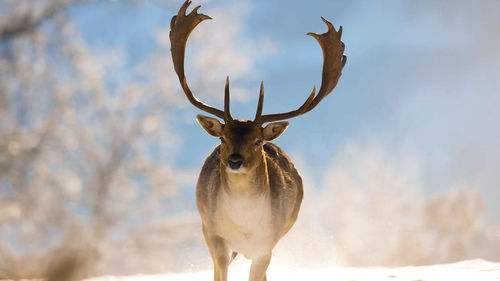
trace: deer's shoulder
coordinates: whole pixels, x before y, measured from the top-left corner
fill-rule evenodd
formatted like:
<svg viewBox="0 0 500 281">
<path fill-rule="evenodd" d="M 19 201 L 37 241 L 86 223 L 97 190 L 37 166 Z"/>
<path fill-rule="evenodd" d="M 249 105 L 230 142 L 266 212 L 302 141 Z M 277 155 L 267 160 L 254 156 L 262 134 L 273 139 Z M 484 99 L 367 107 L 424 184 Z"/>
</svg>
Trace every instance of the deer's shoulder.
<svg viewBox="0 0 500 281">
<path fill-rule="evenodd" d="M 220 145 L 219 145 L 214 148 L 214 149 L 210 155 L 206 158 L 199 177 L 200 181 L 203 177 L 204 182 L 205 181 L 209 178 L 215 176 L 219 177 L 220 155 Z"/>
<path fill-rule="evenodd" d="M 203 216 L 214 202 L 209 198 L 213 199 L 213 195 L 218 193 L 220 188 L 220 145 L 218 145 L 206 159 L 203 166 L 198 179 L 196 191 L 197 203 L 199 209 Z"/>
<path fill-rule="evenodd" d="M 270 142 L 266 142 L 263 147 L 268 165 L 268 171 L 271 181 L 273 178 L 278 179 L 282 178 L 281 180 L 285 186 L 296 185 L 302 186 L 302 180 L 298 172 L 293 163 L 287 154 L 278 146 Z"/>
</svg>

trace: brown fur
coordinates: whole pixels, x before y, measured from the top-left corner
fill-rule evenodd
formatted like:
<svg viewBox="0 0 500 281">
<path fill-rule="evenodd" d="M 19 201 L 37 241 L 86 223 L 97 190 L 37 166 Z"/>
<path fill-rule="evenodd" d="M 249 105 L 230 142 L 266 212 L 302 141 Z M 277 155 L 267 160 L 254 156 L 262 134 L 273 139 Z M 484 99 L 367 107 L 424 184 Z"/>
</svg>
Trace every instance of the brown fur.
<svg viewBox="0 0 500 281">
<path fill-rule="evenodd" d="M 302 179 L 292 162 L 282 149 L 269 141 L 262 145 L 260 154 L 263 161 L 256 167 L 258 175 L 267 175 L 267 179 L 261 181 L 255 191 L 258 194 L 268 194 L 271 213 L 272 229 L 273 237 L 269 249 L 269 255 L 262 258 L 252 259 L 256 266 L 251 268 L 250 280 L 266 280 L 265 271 L 269 262 L 272 249 L 281 237 L 287 233 L 296 221 L 303 195 Z M 230 248 L 223 234 L 219 233 L 220 225 L 225 223 L 218 215 L 218 205 L 223 192 L 228 188 L 225 177 L 225 166 L 221 159 L 222 145 L 218 145 L 207 158 L 204 164 L 199 177 L 196 190 L 197 206 L 203 222 L 203 232 L 211 253 L 215 268 L 214 274 L 215 280 L 227 280 L 227 267 L 230 260 L 229 253 L 235 250 Z M 258 274 L 262 270 L 263 279 L 259 279 Z"/>
<path fill-rule="evenodd" d="M 278 205 L 280 198 L 284 198 L 288 202 L 292 203 L 293 208 L 286 209 L 281 216 L 287 221 L 285 228 L 280 237 L 287 233 L 296 220 L 303 197 L 303 188 L 302 179 L 291 160 L 285 152 L 275 144 L 268 142 L 263 145 L 263 150 L 267 164 L 267 173 L 269 176 L 269 181 L 275 184 L 269 186 L 269 192 L 271 193 L 272 203 Z M 221 187 L 221 180 L 220 165 L 221 167 L 220 155 L 221 145 L 218 145 L 206 159 L 199 176 L 196 192 L 197 206 L 203 221 L 210 224 L 208 217 L 215 209 L 217 195 Z"/>
</svg>

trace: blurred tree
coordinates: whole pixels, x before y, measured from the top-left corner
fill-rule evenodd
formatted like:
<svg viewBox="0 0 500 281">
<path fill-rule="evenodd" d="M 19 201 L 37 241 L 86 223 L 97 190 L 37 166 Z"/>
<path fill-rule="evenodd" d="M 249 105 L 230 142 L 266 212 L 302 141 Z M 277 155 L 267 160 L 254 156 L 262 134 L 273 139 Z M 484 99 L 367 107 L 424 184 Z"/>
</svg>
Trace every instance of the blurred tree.
<svg viewBox="0 0 500 281">
<path fill-rule="evenodd" d="M 424 189 L 420 180 L 418 161 L 407 156 L 403 157 L 407 162 L 396 159 L 391 159 L 377 147 L 366 148 L 352 143 L 343 153 L 339 154 L 326 177 L 324 192 L 320 194 L 315 204 L 325 216 L 321 217 L 321 225 L 334 236 L 333 243 L 337 243 L 338 251 L 349 265 L 364 266 L 372 266 L 383 265 L 398 266 L 411 264 L 418 265 L 453 262 L 481 257 L 498 260 L 500 252 L 497 250 L 500 243 L 497 226 L 485 222 L 484 210 L 485 202 L 473 186 L 458 184 L 452 187 L 446 192 L 430 197 L 418 192 Z"/>
<path fill-rule="evenodd" d="M 168 126 L 170 102 L 155 83 L 144 79 L 124 79 L 118 75 L 111 75 L 123 62 L 118 52 L 98 53 L 85 44 L 68 14 L 68 6 L 90 1 L 47 0 L 43 1 L 6 1 L 0 3 L 0 112 L 0 278 L 37 275 L 48 266 L 47 254 L 67 248 L 94 251 L 121 239 L 133 239 L 136 229 L 151 222 L 162 209 L 161 203 L 172 194 L 175 184 L 172 174 L 180 174 L 169 164 L 168 153 L 177 137 Z M 142 76 L 139 69 L 131 78 Z"/>
<path fill-rule="evenodd" d="M 476 193 L 466 188 L 457 188 L 447 193 L 430 200 L 425 207 L 425 224 L 427 228 L 433 232 L 435 239 L 433 242 L 434 256 L 438 262 L 457 261 L 469 258 L 472 251 L 483 226 L 483 217 L 484 203 L 481 197 Z"/>
</svg>

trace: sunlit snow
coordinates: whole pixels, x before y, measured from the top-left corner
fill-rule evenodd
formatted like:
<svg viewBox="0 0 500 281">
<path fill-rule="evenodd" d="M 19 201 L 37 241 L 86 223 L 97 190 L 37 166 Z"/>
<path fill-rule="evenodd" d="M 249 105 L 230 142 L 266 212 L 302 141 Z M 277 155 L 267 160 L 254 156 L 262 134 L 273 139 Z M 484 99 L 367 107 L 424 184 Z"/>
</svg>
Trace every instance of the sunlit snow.
<svg viewBox="0 0 500 281">
<path fill-rule="evenodd" d="M 347 281 L 407 280 L 410 281 L 421 280 L 438 281 L 442 280 L 465 281 L 473 281 L 500 280 L 500 263 L 495 263 L 482 260 L 472 260 L 449 264 L 426 266 L 385 268 L 380 267 L 366 268 L 345 267 L 329 268 L 297 268 L 275 267 L 271 266 L 268 270 L 268 280 L 275 281 L 313 280 L 318 281 L 324 280 Z M 88 279 L 84 281 L 189 281 L 208 281 L 213 279 L 211 271 L 200 272 L 157 275 L 147 275 L 125 276 L 121 277 L 115 276 L 106 276 Z M 249 263 L 244 263 L 246 264 L 230 267 L 228 279 L 231 281 L 244 280 L 248 280 Z"/>
</svg>

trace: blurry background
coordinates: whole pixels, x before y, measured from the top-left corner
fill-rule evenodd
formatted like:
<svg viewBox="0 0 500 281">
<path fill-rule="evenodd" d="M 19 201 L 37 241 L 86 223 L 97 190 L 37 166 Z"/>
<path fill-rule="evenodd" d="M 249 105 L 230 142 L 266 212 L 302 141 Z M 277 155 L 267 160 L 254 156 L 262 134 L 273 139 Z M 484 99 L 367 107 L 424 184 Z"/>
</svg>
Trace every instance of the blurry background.
<svg viewBox="0 0 500 281">
<path fill-rule="evenodd" d="M 292 121 L 286 133 L 275 142 L 291 156 L 304 178 L 306 193 L 298 223 L 276 249 L 273 264 L 315 267 L 340 266 L 429 264 L 476 258 L 500 261 L 500 96 L 498 91 L 500 72 L 500 2 L 491 0 L 355 1 L 258 1 L 194 1 L 191 7 L 203 3 L 202 12 L 214 18 L 195 29 L 188 43 L 186 69 L 188 81 L 198 98 L 222 109 L 224 78 L 231 77 L 232 111 L 236 118 L 252 118 L 255 111 L 259 84 L 264 79 L 266 94 L 264 113 L 286 112 L 302 103 L 321 78 L 322 56 L 318 43 L 304 33 L 326 31 L 320 15 L 343 27 L 348 61 L 336 90 L 313 111 Z M 87 275 L 194 271 L 210 268 L 211 262 L 203 240 L 194 198 L 194 187 L 201 164 L 219 140 L 206 134 L 195 122 L 196 109 L 184 98 L 171 64 L 168 34 L 170 20 L 183 1 L 0 0 L 0 277 L 40 276 L 62 256 L 72 256 Z"/>
</svg>

